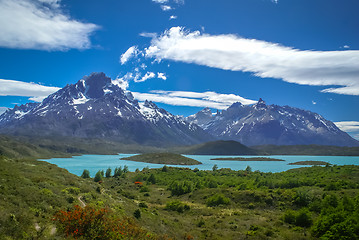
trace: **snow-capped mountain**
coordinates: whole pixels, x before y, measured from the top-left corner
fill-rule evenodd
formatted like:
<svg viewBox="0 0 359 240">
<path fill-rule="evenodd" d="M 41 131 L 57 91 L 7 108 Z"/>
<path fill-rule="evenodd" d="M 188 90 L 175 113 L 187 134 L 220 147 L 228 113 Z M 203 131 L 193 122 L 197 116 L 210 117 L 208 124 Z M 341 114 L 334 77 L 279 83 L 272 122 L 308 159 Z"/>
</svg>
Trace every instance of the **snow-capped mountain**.
<svg viewBox="0 0 359 240">
<path fill-rule="evenodd" d="M 256 145 L 272 144 L 277 145 L 297 145 L 301 144 L 305 145 L 310 144 L 348 146 L 359 146 L 359 142 L 352 138 L 346 133 L 340 130 L 334 123 L 323 118 L 319 114 L 304 110 L 287 106 L 267 105 L 261 98 L 255 105 L 243 105 L 239 102 L 235 103 L 225 110 L 212 116 L 210 109 L 205 109 L 196 114 L 185 119 L 190 122 L 196 123 L 209 133 L 223 140 L 235 140 L 249 146 Z"/>
<path fill-rule="evenodd" d="M 8 110 L 0 116 L 0 132 L 5 133 L 21 135 L 52 136 L 66 136 L 100 138 L 105 138 L 128 143 L 136 143 L 158 145 L 190 144 L 203 142 L 214 138 L 195 124 L 189 123 L 148 101 L 141 103 L 135 100 L 131 92 L 122 90 L 118 84 L 103 73 L 93 73 L 89 76 L 85 77 L 74 84 L 68 85 L 49 96 L 40 103 L 31 103 L 19 106 Z"/>
</svg>

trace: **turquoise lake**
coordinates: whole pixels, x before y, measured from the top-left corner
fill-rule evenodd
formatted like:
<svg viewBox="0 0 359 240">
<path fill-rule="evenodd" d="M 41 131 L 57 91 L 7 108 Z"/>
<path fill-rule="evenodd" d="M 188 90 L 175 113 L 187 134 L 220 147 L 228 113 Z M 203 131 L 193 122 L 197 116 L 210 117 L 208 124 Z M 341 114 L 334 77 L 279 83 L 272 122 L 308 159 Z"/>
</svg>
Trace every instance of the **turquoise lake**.
<svg viewBox="0 0 359 240">
<path fill-rule="evenodd" d="M 280 172 L 295 168 L 306 167 L 309 166 L 292 165 L 288 165 L 288 163 L 292 163 L 300 161 L 323 161 L 337 165 L 359 165 L 359 156 L 287 156 L 289 155 L 281 156 L 261 156 L 264 157 L 268 157 L 286 160 L 284 161 L 247 161 L 249 162 L 241 161 L 228 161 L 210 160 L 211 158 L 226 157 L 239 157 L 237 156 L 221 156 L 199 155 L 183 155 L 199 161 L 203 164 L 188 166 L 182 165 L 176 167 L 187 167 L 192 169 L 197 168 L 201 170 L 212 170 L 213 165 L 217 164 L 219 168 L 229 168 L 233 170 L 244 170 L 247 166 L 251 167 L 253 171 L 258 170 L 262 172 Z M 81 175 L 84 169 L 88 169 L 93 177 L 98 170 L 105 170 L 110 167 L 114 170 L 117 167 L 127 165 L 130 171 L 135 171 L 137 168 L 141 170 L 145 167 L 154 168 L 160 168 L 164 166 L 163 164 L 154 164 L 122 160 L 120 158 L 131 156 L 135 154 L 120 154 L 116 155 L 88 155 L 76 156 L 69 158 L 39 159 L 42 161 L 46 161 L 66 169 L 70 172 L 79 176 Z M 239 156 L 244 158 L 253 157 L 262 157 L 260 156 Z"/>
</svg>

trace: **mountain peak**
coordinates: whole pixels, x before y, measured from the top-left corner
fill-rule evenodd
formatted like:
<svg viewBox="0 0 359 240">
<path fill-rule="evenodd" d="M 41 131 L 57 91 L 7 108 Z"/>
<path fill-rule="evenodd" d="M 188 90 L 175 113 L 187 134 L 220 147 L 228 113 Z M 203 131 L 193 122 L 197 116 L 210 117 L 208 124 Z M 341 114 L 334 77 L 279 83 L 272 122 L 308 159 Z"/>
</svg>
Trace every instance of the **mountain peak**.
<svg viewBox="0 0 359 240">
<path fill-rule="evenodd" d="M 104 72 L 96 72 L 92 73 L 88 76 L 84 77 L 84 79 L 83 79 L 87 89 L 86 90 L 86 95 L 90 97 L 91 98 L 99 98 L 103 96 L 104 94 L 104 88 L 110 84 L 111 84 L 111 78 L 107 77 Z"/>
<path fill-rule="evenodd" d="M 265 101 L 261 98 L 259 98 L 258 102 L 254 105 L 257 110 L 264 109 L 266 109 L 267 106 Z"/>
</svg>

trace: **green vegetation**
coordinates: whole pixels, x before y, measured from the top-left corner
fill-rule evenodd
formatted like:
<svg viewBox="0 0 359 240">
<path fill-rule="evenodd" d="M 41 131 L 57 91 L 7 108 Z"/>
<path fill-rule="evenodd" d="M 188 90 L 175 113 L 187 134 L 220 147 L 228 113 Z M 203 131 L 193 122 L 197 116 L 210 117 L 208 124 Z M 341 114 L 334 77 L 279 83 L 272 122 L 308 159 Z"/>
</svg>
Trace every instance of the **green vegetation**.
<svg viewBox="0 0 359 240">
<path fill-rule="evenodd" d="M 263 155 L 298 155 L 319 156 L 359 156 L 359 147 L 343 147 L 333 146 L 311 145 L 287 145 L 283 146 L 271 145 L 264 145 L 258 146 L 251 147 L 260 153 L 261 151 Z"/>
<path fill-rule="evenodd" d="M 232 158 L 213 158 L 209 160 L 214 160 L 231 161 L 284 161 L 286 160 L 272 158 L 258 157 L 245 158 L 241 157 L 236 157 Z"/>
<path fill-rule="evenodd" d="M 128 160 L 133 161 L 150 163 L 159 164 L 180 165 L 195 165 L 202 164 L 202 163 L 193 159 L 186 157 L 183 156 L 179 154 L 169 153 L 147 153 L 145 154 L 135 155 L 130 157 L 122 158 L 120 159 L 123 160 Z"/>
<path fill-rule="evenodd" d="M 96 183 L 93 178 L 84 178 L 73 175 L 51 164 L 26 157 L 20 152 L 14 152 L 19 157 L 0 155 L 0 239 L 228 239 L 359 239 L 359 166 L 317 166 L 295 169 L 279 173 L 264 173 L 251 170 L 249 166 L 244 170 L 236 171 L 216 168 L 212 171 L 203 171 L 184 168 L 165 167 L 157 169 L 144 168 L 131 173 L 126 166 L 116 168 L 108 177 L 104 177 L 104 171 L 99 171 L 100 181 Z M 33 153 L 41 156 L 41 151 Z"/>
<path fill-rule="evenodd" d="M 289 163 L 287 164 L 289 165 L 326 165 L 330 164 L 328 162 L 320 161 L 297 161 L 299 162 Z"/>
<path fill-rule="evenodd" d="M 238 142 L 234 141 L 224 141 L 220 140 L 222 141 L 215 141 L 191 146 L 172 148 L 170 150 L 177 153 L 192 155 L 259 155 L 258 151 L 248 147 Z"/>
</svg>

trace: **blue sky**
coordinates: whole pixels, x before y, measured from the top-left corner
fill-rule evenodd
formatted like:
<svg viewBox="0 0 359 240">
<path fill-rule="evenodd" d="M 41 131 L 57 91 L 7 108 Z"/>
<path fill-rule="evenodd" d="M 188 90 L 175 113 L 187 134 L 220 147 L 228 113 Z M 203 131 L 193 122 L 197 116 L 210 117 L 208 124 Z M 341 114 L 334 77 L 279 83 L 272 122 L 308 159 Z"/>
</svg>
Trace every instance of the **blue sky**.
<svg viewBox="0 0 359 240">
<path fill-rule="evenodd" d="M 216 109 L 224 109 L 232 103 L 238 101 L 248 105 L 262 97 L 268 104 L 287 105 L 317 112 L 338 125 L 353 136 L 359 139 L 359 14 L 359 0 L 277 0 L 115 0 L 0 0 L 0 112 L 12 106 L 32 101 L 39 101 L 45 96 L 68 84 L 74 83 L 84 76 L 96 71 L 104 72 L 113 79 L 117 79 L 140 100 L 149 99 L 172 113 L 186 116 L 194 113 L 206 106 Z"/>
</svg>

